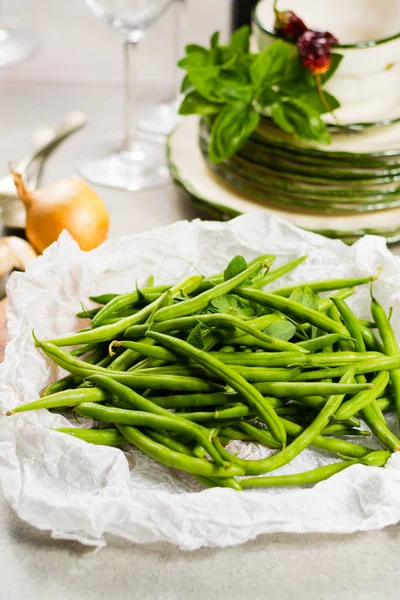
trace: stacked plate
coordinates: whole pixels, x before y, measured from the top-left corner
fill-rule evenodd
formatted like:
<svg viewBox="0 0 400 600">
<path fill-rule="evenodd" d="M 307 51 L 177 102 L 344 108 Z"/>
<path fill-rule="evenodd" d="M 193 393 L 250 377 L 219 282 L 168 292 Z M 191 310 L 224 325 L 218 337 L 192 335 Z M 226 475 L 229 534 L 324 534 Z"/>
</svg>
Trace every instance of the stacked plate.
<svg viewBox="0 0 400 600">
<path fill-rule="evenodd" d="M 331 90 L 343 104 L 335 113 L 340 125 L 330 122 L 332 144 L 325 146 L 302 142 L 279 129 L 266 117 L 242 149 L 234 156 L 219 165 L 208 160 L 209 130 L 207 123 L 194 117 L 186 118 L 169 139 L 169 152 L 171 171 L 176 180 L 196 202 L 220 218 L 261 208 L 276 213 L 297 225 L 351 243 L 366 233 L 382 234 L 392 243 L 400 240 L 400 34 L 392 36 L 387 29 L 387 37 L 381 40 L 339 46 L 334 50 L 343 54 L 342 63 L 332 79 Z M 275 40 L 271 28 L 273 16 L 273 0 L 262 0 L 257 6 L 254 17 L 255 36 L 261 50 Z M 369 0 L 354 0 L 360 10 L 368 8 L 366 16 L 374 22 L 378 16 L 370 9 L 383 10 Z M 309 0 L 296 0 L 301 16 L 310 23 L 310 13 L 316 6 Z M 341 8 L 325 0 L 320 1 L 326 7 L 319 17 L 334 20 L 331 11 Z M 394 13 L 400 17 L 400 9 L 397 1 L 388 0 Z M 377 76 L 381 85 L 372 85 Z M 396 26 L 385 20 L 387 27 Z M 369 65 L 360 67 L 366 60 Z"/>
</svg>

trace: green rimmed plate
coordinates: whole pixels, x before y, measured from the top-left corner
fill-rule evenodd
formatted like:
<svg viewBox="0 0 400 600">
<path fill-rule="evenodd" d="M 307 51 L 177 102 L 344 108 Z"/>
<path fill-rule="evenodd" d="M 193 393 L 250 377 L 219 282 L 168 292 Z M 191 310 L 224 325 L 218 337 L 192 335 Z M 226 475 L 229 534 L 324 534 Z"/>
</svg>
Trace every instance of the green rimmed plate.
<svg viewBox="0 0 400 600">
<path fill-rule="evenodd" d="M 201 210 L 209 212 L 215 218 L 228 219 L 243 213 L 251 212 L 263 209 L 302 228 L 349 241 L 353 241 L 366 233 L 371 233 L 384 236 L 393 244 L 397 239 L 400 234 L 400 209 L 385 210 L 371 214 L 340 216 L 330 216 L 320 215 L 310 211 L 286 211 L 271 207 L 262 206 L 259 202 L 255 201 L 246 194 L 235 191 L 209 170 L 203 158 L 198 143 L 199 121 L 197 116 L 185 118 L 171 135 L 168 141 L 168 158 L 172 177 Z"/>
</svg>

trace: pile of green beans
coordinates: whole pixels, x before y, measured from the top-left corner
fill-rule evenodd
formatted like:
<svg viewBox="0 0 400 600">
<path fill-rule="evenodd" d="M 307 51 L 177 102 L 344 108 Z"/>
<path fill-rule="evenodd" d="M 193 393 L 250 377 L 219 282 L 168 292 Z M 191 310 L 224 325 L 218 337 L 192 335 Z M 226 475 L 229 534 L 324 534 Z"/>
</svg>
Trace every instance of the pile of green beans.
<svg viewBox="0 0 400 600">
<path fill-rule="evenodd" d="M 267 254 L 247 264 L 243 257 L 234 257 L 224 272 L 207 277 L 197 274 L 172 285 L 154 285 L 150 280 L 144 288 L 121 294 L 104 294 L 89 298 L 96 306 L 78 311 L 77 318 L 86 320 L 84 329 L 50 340 L 33 339 L 38 349 L 69 374 L 45 388 L 40 399 L 15 408 L 10 414 L 39 409 L 72 410 L 80 417 L 92 419 L 94 426 L 56 429 L 62 435 L 69 435 L 87 443 L 137 449 L 166 466 L 185 471 L 206 487 L 224 486 L 239 491 L 245 488 L 315 484 L 355 464 L 382 468 L 392 453 L 400 450 L 400 442 L 385 420 L 388 412 L 395 411 L 400 415 L 400 351 L 388 316 L 371 293 L 371 319 L 358 319 L 346 301 L 360 286 L 372 283 L 378 276 L 318 281 L 278 287 L 274 283 L 304 263 L 305 256 L 273 269 L 274 256 Z M 265 475 L 285 466 L 309 446 L 332 454 L 333 464 L 295 475 Z M 262 460 L 240 459 L 228 447 L 231 442 L 260 444 L 275 451 Z M 378 438 L 379 446 L 367 440 L 371 432 Z"/>
</svg>

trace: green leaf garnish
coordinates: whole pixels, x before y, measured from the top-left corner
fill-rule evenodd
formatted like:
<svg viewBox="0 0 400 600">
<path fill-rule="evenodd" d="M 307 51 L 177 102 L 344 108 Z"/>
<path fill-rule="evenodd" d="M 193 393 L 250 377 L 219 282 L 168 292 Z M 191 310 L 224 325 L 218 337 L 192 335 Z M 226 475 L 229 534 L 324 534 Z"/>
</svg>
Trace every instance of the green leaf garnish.
<svg viewBox="0 0 400 600">
<path fill-rule="evenodd" d="M 237 255 L 230 261 L 224 272 L 224 282 L 234 277 L 244 271 L 248 266 L 246 261 L 243 256 Z"/>
<path fill-rule="evenodd" d="M 254 312 L 250 305 L 245 301 L 238 297 L 232 294 L 226 294 L 226 295 L 215 298 L 212 300 L 211 304 L 219 313 L 228 314 L 240 318 L 244 319 L 249 318 L 253 316 Z"/>
<path fill-rule="evenodd" d="M 274 338 L 284 341 L 289 341 L 296 333 L 296 326 L 289 321 L 283 320 L 279 320 L 270 324 L 264 331 L 264 333 Z"/>
<path fill-rule="evenodd" d="M 306 286 L 304 287 L 299 287 L 294 290 L 293 291 L 290 296 L 290 300 L 292 300 L 304 305 L 305 306 L 314 310 L 318 310 L 318 298 L 312 289 Z"/>
<path fill-rule="evenodd" d="M 278 40 L 261 53 L 249 53 L 250 28 L 246 26 L 234 31 L 227 46 L 220 45 L 218 31 L 212 35 L 208 49 L 193 43 L 186 47 L 186 54 L 177 64 L 187 72 L 182 84 L 182 91 L 185 95 L 180 108 L 180 114 L 199 114 L 209 122 L 211 133 L 209 147 L 209 159 L 218 164 L 238 152 L 258 126 L 261 111 L 271 116 L 276 125 L 299 139 L 324 144 L 330 144 L 330 134 L 320 115 L 340 107 L 336 98 L 324 91 L 318 90 L 316 80 L 303 66 L 297 53 L 282 40 Z M 322 85 L 333 76 L 343 57 L 333 52 L 331 67 L 320 79 Z"/>
</svg>

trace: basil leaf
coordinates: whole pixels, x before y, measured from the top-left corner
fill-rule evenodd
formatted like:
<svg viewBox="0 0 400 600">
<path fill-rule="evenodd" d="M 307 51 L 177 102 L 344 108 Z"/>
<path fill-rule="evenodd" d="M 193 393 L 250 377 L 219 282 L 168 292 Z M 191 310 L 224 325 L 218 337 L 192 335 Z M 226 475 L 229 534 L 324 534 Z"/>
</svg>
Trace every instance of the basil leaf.
<svg viewBox="0 0 400 600">
<path fill-rule="evenodd" d="M 343 59 L 343 55 L 335 53 L 331 53 L 331 64 L 329 69 L 326 73 L 321 76 L 321 80 L 322 84 L 325 83 L 334 75 Z"/>
<path fill-rule="evenodd" d="M 237 296 L 230 294 L 218 297 L 212 300 L 211 304 L 219 313 L 228 314 L 244 319 L 251 317 L 254 313 L 251 307 L 247 303 Z"/>
<path fill-rule="evenodd" d="M 296 328 L 294 324 L 288 321 L 284 320 L 279 320 L 270 324 L 264 331 L 264 333 L 270 336 L 279 340 L 286 341 L 290 341 L 296 333 Z"/>
<path fill-rule="evenodd" d="M 319 114 L 323 114 L 328 112 L 326 107 L 322 101 L 319 94 L 317 90 L 316 90 L 300 95 L 299 98 L 304 103 L 318 111 Z M 332 111 L 340 107 L 339 101 L 332 95 L 325 91 L 323 91 L 325 98 L 326 102 Z"/>
<path fill-rule="evenodd" d="M 271 116 L 276 124 L 286 132 L 294 134 L 298 138 L 308 141 L 315 141 L 324 144 L 330 144 L 330 134 L 325 123 L 322 120 L 317 110 L 298 99 L 286 99 L 281 102 L 273 104 L 271 108 Z"/>
<path fill-rule="evenodd" d="M 275 103 L 280 101 L 280 95 L 271 88 L 267 88 L 262 91 L 259 95 L 257 99 L 257 101 L 260 105 L 261 107 L 265 107 L 270 106 Z"/>
<path fill-rule="evenodd" d="M 242 272 L 247 269 L 248 266 L 246 261 L 243 256 L 237 255 L 230 261 L 224 272 L 224 282 L 234 277 Z"/>
<path fill-rule="evenodd" d="M 249 137 L 252 132 L 256 129 L 260 121 L 260 116 L 251 104 L 246 105 L 240 104 L 230 106 L 226 106 L 217 117 L 212 127 L 209 148 L 209 157 L 212 162 L 222 162 L 227 158 L 235 153 L 242 147 Z"/>
<path fill-rule="evenodd" d="M 221 32 L 217 31 L 213 33 L 210 39 L 210 46 L 212 50 L 218 48 L 219 44 L 220 33 Z"/>
<path fill-rule="evenodd" d="M 210 101 L 206 99 L 197 92 L 193 91 L 186 95 L 183 99 L 179 108 L 179 114 L 184 115 L 194 114 L 207 115 L 218 113 L 221 109 L 221 105 Z"/>
<path fill-rule="evenodd" d="M 246 103 L 251 101 L 253 94 L 253 88 L 244 80 L 242 75 L 233 71 L 225 70 L 218 66 L 210 66 L 208 67 L 189 69 L 188 74 L 189 80 L 197 92 L 207 100 L 211 102 L 221 103 L 234 102 L 238 101 Z"/>
<path fill-rule="evenodd" d="M 293 291 L 290 296 L 290 299 L 299 303 L 305 306 L 314 310 L 318 310 L 318 299 L 316 295 L 312 289 L 306 286 L 304 287 L 299 287 L 294 290 Z"/>
<path fill-rule="evenodd" d="M 192 330 L 189 335 L 186 341 L 193 346 L 201 350 L 205 349 L 205 336 L 209 329 L 199 322 Z"/>
<path fill-rule="evenodd" d="M 182 93 L 186 93 L 190 90 L 193 91 L 194 89 L 192 85 L 188 76 L 186 74 L 182 81 L 181 86 L 180 92 Z"/>
<path fill-rule="evenodd" d="M 202 46 L 194 44 L 190 44 L 185 47 L 186 52 L 186 56 L 177 62 L 179 68 L 186 69 L 186 70 L 190 68 L 201 67 L 205 66 L 209 64 L 210 54 L 209 50 L 208 50 Z"/>
<path fill-rule="evenodd" d="M 230 39 L 229 44 L 227 48 L 231 51 L 240 55 L 246 54 L 249 52 L 250 42 L 250 37 L 251 31 L 249 26 L 245 25 L 234 31 Z"/>
<path fill-rule="evenodd" d="M 286 64 L 284 72 L 282 72 L 280 80 L 277 85 L 282 93 L 289 96 L 297 96 L 302 93 L 306 93 L 315 89 L 316 89 L 315 81 L 311 74 L 306 70 L 300 60 L 298 53 L 294 56 L 290 57 Z"/>
<path fill-rule="evenodd" d="M 250 68 L 250 72 L 252 80 L 257 86 L 271 86 L 280 82 L 280 80 L 289 60 L 289 54 L 287 44 L 281 40 L 278 40 L 261 53 L 253 63 Z"/>
</svg>

